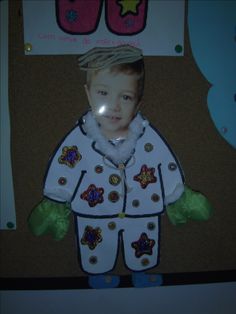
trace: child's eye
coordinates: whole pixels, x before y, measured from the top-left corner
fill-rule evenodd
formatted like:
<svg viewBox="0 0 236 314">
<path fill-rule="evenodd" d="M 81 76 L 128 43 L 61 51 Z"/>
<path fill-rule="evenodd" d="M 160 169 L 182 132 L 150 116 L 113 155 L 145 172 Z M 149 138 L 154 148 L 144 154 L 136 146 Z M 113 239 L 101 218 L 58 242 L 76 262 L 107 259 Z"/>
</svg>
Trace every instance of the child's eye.
<svg viewBox="0 0 236 314">
<path fill-rule="evenodd" d="M 97 93 L 102 96 L 107 96 L 108 92 L 104 90 L 98 90 Z"/>
<path fill-rule="evenodd" d="M 131 101 L 134 99 L 130 96 L 128 95 L 124 95 L 122 96 L 123 100 L 127 101 Z"/>
</svg>

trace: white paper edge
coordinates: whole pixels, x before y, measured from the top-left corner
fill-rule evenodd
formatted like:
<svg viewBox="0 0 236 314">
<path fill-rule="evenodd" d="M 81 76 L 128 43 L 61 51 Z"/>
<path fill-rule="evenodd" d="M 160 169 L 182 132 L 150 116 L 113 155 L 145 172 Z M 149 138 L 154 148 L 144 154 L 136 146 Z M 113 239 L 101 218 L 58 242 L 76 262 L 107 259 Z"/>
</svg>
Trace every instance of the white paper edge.
<svg viewBox="0 0 236 314">
<path fill-rule="evenodd" d="M 16 229 L 16 219 L 15 206 L 13 184 L 12 174 L 11 159 L 11 149 L 10 145 L 11 141 L 10 134 L 10 120 L 9 116 L 8 95 L 8 0 L 2 0 L 0 3 L 0 107 L 1 111 L 0 120 L 0 130 L 1 140 L 0 145 L 1 149 L 0 154 L 1 158 L 0 159 L 1 170 L 0 175 L 0 229 L 12 230 Z M 10 222 L 14 224 L 14 228 L 10 228 L 6 225 Z"/>
</svg>

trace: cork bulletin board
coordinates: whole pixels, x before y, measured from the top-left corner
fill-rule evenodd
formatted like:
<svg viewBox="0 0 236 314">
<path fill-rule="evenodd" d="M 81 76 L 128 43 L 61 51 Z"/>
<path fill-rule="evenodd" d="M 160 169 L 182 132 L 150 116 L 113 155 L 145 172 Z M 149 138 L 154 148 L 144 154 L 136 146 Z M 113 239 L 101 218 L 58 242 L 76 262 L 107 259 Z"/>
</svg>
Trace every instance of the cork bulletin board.
<svg viewBox="0 0 236 314">
<path fill-rule="evenodd" d="M 76 55 L 38 56 L 24 56 L 22 1 L 9 1 L 9 105 L 11 125 L 11 151 L 17 222 L 17 230 L 1 231 L 0 250 L 0 277 L 5 288 L 19 287 L 25 284 L 29 288 L 38 288 L 62 287 L 87 288 L 86 275 L 79 269 L 73 220 L 72 216 L 69 232 L 62 241 L 56 242 L 50 236 L 34 237 L 27 228 L 27 219 L 32 209 L 42 198 L 43 179 L 48 160 L 58 142 L 74 125 L 78 118 L 88 109 L 86 95 L 84 91 L 85 75 L 78 70 Z M 186 182 L 192 189 L 199 190 L 208 197 L 214 208 L 214 216 L 208 222 L 189 222 L 185 225 L 177 227 L 171 225 L 166 214 L 161 215 L 161 260 L 159 266 L 152 271 L 164 274 L 164 284 L 194 283 L 199 281 L 235 280 L 236 256 L 235 244 L 236 240 L 236 152 L 217 132 L 208 112 L 206 100 L 210 85 L 200 72 L 193 58 L 188 35 L 187 21 L 185 31 L 185 51 L 183 57 L 145 57 L 146 82 L 142 112 L 166 138 L 178 157 L 184 170 Z M 129 274 L 122 262 L 122 256 L 119 256 L 117 265 L 113 272 L 122 276 L 121 286 L 130 286 Z"/>
</svg>

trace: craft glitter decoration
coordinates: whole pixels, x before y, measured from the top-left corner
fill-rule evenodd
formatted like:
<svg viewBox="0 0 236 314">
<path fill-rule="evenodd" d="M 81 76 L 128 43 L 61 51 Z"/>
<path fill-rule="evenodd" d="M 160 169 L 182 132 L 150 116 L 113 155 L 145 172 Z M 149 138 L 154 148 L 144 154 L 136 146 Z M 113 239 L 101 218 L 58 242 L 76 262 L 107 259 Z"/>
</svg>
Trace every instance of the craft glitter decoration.
<svg viewBox="0 0 236 314">
<path fill-rule="evenodd" d="M 135 20 L 130 18 L 126 20 L 125 19 L 124 23 L 127 28 L 133 27 L 135 23 Z"/>
<path fill-rule="evenodd" d="M 102 234 L 101 236 L 102 231 L 99 227 L 95 228 L 94 228 L 90 226 L 86 226 L 85 230 L 84 231 L 83 237 L 81 239 L 81 244 L 84 245 L 88 245 L 89 249 L 94 250 L 97 245 L 102 241 Z"/>
<path fill-rule="evenodd" d="M 82 157 L 78 150 L 78 147 L 74 145 L 75 146 L 67 146 L 63 147 L 61 156 L 58 158 L 58 162 L 61 164 L 64 164 L 71 168 L 74 168 L 77 163 L 82 159 Z"/>
<path fill-rule="evenodd" d="M 68 10 L 66 13 L 66 20 L 71 23 L 75 22 L 78 18 L 78 12 L 74 10 Z"/>
<path fill-rule="evenodd" d="M 139 174 L 138 174 L 133 177 L 134 180 L 139 182 L 142 188 L 144 189 L 151 183 L 155 183 L 157 180 L 156 176 L 154 175 L 155 171 L 155 168 L 148 168 L 147 165 L 143 165 Z"/>
<path fill-rule="evenodd" d="M 155 240 L 151 239 L 149 239 L 146 233 L 142 233 L 137 241 L 131 243 L 131 247 L 135 249 L 135 256 L 138 258 L 145 254 L 150 255 L 152 255 L 152 248 L 153 248 L 155 244 Z"/>
<path fill-rule="evenodd" d="M 103 199 L 104 189 L 100 187 L 98 189 L 94 184 L 90 184 L 92 185 L 89 185 L 88 189 L 81 194 L 81 199 L 86 200 L 91 208 L 92 207 L 93 207 L 100 203 L 101 203 L 105 200 Z"/>
</svg>

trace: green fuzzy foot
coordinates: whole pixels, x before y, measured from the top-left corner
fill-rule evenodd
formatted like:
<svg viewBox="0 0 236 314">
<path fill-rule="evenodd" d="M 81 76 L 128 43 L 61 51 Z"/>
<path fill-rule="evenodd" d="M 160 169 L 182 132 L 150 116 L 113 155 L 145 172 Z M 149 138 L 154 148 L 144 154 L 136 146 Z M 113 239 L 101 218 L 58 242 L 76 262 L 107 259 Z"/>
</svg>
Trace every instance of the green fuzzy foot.
<svg viewBox="0 0 236 314">
<path fill-rule="evenodd" d="M 28 220 L 28 224 L 29 228 L 34 235 L 38 236 L 46 234 L 51 234 L 55 240 L 59 240 L 63 239 L 67 232 L 69 228 L 70 219 L 69 221 L 70 209 L 68 204 L 54 202 L 45 198 L 39 205 L 34 208 Z"/>
<path fill-rule="evenodd" d="M 213 212 L 213 208 L 208 200 L 202 193 L 196 192 L 185 186 L 184 192 L 180 198 L 174 203 L 167 206 L 167 214 L 172 224 L 177 225 L 183 224 L 190 220 L 203 221 L 207 221 L 211 216 Z"/>
</svg>

